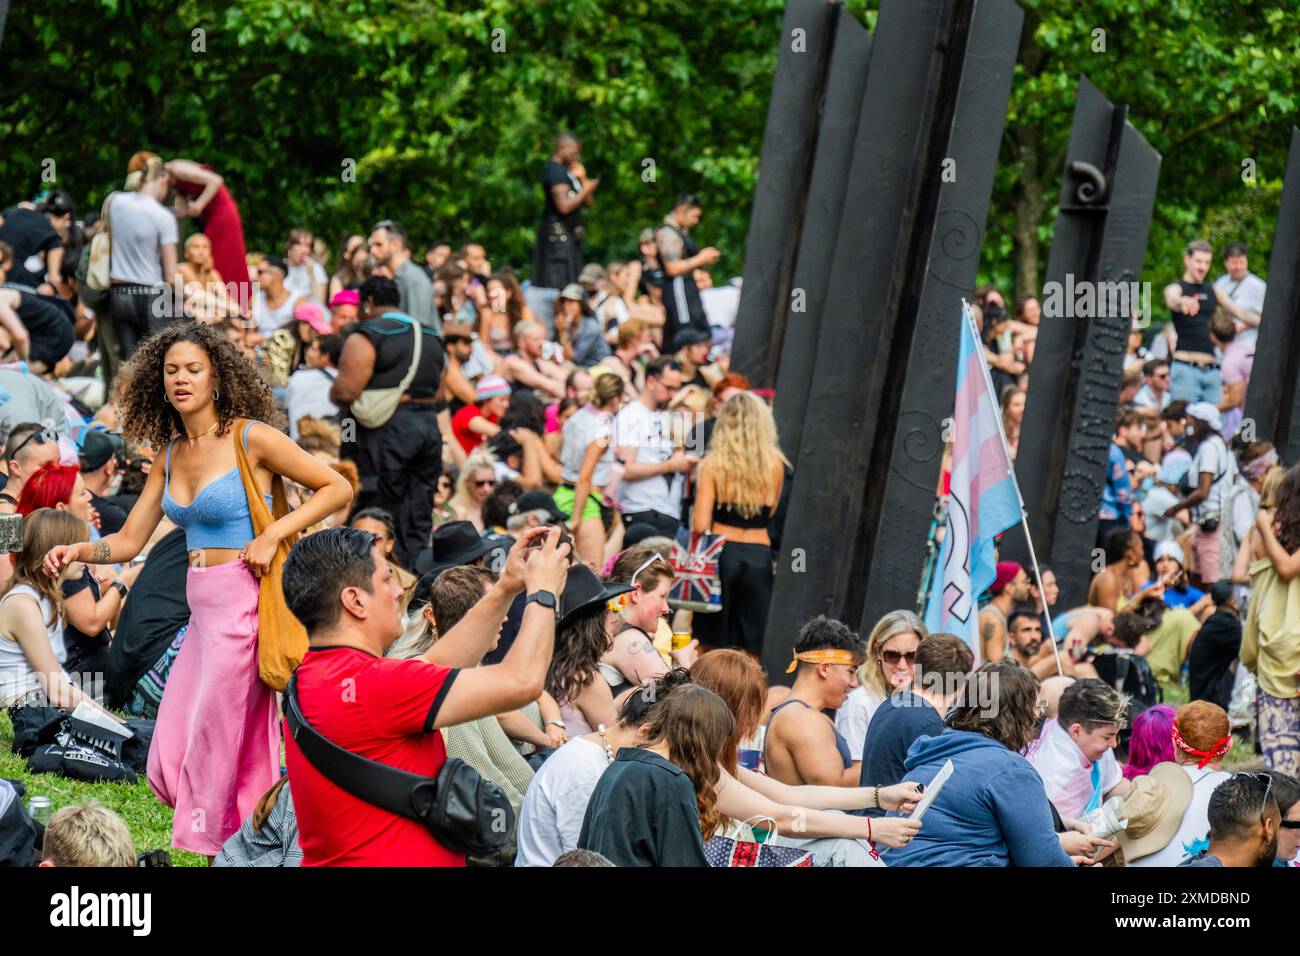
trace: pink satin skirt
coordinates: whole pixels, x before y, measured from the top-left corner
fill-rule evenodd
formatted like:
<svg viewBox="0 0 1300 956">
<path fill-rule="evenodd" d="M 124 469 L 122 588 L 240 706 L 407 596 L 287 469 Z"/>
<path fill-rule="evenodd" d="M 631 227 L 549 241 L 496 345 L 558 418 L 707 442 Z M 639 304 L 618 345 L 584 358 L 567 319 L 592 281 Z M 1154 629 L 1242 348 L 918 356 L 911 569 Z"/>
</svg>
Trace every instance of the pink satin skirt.
<svg viewBox="0 0 1300 956">
<path fill-rule="evenodd" d="M 213 856 L 253 811 L 258 799 L 280 778 L 280 736 L 276 694 L 259 679 L 257 646 L 259 582 L 241 559 L 207 568 L 189 568 L 186 589 L 191 615 L 188 631 L 166 684 L 148 757 L 148 782 L 160 801 L 173 808 L 173 847 L 200 854 Z"/>
</svg>

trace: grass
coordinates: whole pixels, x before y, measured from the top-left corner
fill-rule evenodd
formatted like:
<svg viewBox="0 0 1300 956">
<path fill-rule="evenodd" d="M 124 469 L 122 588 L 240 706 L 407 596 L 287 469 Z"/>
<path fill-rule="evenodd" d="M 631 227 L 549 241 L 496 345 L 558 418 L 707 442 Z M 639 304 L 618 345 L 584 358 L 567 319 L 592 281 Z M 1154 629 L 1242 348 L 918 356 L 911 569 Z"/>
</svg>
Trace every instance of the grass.
<svg viewBox="0 0 1300 956">
<path fill-rule="evenodd" d="M 1224 757 L 1222 765 L 1224 770 L 1231 772 L 1262 770 L 1267 768 L 1262 756 L 1256 752 L 1251 741 L 1245 739 L 1238 733 L 1232 748 Z M 1163 702 L 1176 709 L 1189 701 L 1189 693 L 1187 687 L 1181 683 L 1162 685 L 1164 696 Z"/>
<path fill-rule="evenodd" d="M 116 813 L 126 822 L 137 852 L 168 848 L 175 866 L 206 866 L 206 859 L 199 855 L 171 848 L 172 810 L 161 803 L 154 795 L 142 775 L 136 784 L 114 783 L 92 783 L 77 781 L 58 774 L 34 774 L 27 771 L 26 760 L 12 753 L 13 730 L 8 715 L 0 709 L 0 777 L 20 780 L 28 790 L 28 796 L 41 795 L 49 797 L 54 810 L 93 798 Z"/>
</svg>

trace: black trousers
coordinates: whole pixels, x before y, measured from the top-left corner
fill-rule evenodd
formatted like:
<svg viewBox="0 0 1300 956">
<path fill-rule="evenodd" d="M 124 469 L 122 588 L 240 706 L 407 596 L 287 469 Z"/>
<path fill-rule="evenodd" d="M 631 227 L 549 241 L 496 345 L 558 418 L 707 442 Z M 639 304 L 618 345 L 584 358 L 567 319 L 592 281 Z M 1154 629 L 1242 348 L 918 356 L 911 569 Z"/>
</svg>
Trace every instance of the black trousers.
<svg viewBox="0 0 1300 956">
<path fill-rule="evenodd" d="M 400 565 L 409 568 L 421 550 L 429 545 L 432 529 L 432 502 L 442 465 L 442 441 L 433 406 L 399 405 L 390 420 L 376 430 L 355 425 L 355 442 L 344 443 L 342 455 L 356 461 L 363 487 L 355 508 L 380 507 L 392 515 L 396 528 L 395 553 Z"/>
<path fill-rule="evenodd" d="M 112 327 L 112 336 L 99 338 L 106 374 L 106 381 L 111 382 L 121 364 L 130 358 L 141 340 L 173 321 L 170 295 L 166 287 L 152 289 L 146 286 L 111 286 L 109 300 L 108 319 Z"/>
<path fill-rule="evenodd" d="M 625 529 L 625 543 L 635 528 L 639 530 L 639 537 L 633 539 L 633 543 L 649 536 L 659 536 L 675 539 L 677 533 L 679 522 L 678 518 L 653 511 L 645 511 L 634 513 L 626 513 L 622 516 Z"/>
<path fill-rule="evenodd" d="M 734 647 L 761 654 L 773 587 L 774 573 L 770 545 L 739 543 L 729 541 L 724 544 L 719 563 L 722 597 L 722 610 L 712 613 L 696 613 L 693 618 L 693 636 L 702 643 L 714 647 Z"/>
</svg>

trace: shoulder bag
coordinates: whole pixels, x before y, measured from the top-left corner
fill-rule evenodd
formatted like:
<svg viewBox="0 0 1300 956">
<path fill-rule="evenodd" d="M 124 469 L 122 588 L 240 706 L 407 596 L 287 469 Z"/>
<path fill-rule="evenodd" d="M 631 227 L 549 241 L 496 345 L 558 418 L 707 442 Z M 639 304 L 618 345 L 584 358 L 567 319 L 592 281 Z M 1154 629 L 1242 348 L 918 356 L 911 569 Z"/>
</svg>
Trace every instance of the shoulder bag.
<svg viewBox="0 0 1300 956">
<path fill-rule="evenodd" d="M 484 779 L 471 765 L 449 756 L 436 777 L 427 777 L 371 760 L 338 746 L 318 732 L 303 716 L 296 693 L 296 680 L 291 678 L 283 698 L 285 716 L 291 736 L 310 764 L 330 781 L 353 796 L 396 815 L 422 823 L 439 843 L 455 852 L 475 857 L 489 857 L 499 852 L 513 836 L 515 812 L 500 787 Z"/>
<path fill-rule="evenodd" d="M 307 649 L 308 639 L 303 625 L 288 609 L 284 598 L 282 580 L 283 565 L 298 536 L 294 535 L 280 541 L 267 573 L 260 578 L 259 587 L 258 618 L 258 653 L 259 675 L 263 683 L 277 691 L 284 690 L 293 671 L 301 661 Z M 259 535 L 276 520 L 290 512 L 282 476 L 274 475 L 272 481 L 272 508 L 268 509 L 262 493 L 257 485 L 242 437 L 249 423 L 247 419 L 239 419 L 232 430 L 240 476 L 246 493 L 254 534 Z"/>
<path fill-rule="evenodd" d="M 413 319 L 409 319 L 414 337 L 412 362 L 406 374 L 396 387 L 379 389 L 366 389 L 350 405 L 351 416 L 364 428 L 375 429 L 382 427 L 392 416 L 400 403 L 400 399 L 412 382 L 417 372 L 422 354 L 422 335 L 420 325 Z"/>
</svg>

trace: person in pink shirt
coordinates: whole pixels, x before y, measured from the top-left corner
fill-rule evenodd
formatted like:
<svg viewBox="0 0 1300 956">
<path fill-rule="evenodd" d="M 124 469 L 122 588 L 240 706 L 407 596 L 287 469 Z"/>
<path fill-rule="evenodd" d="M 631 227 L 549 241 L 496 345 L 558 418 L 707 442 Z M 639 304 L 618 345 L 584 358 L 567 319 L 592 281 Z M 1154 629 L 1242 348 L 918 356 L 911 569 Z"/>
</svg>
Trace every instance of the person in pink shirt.
<svg viewBox="0 0 1300 956">
<path fill-rule="evenodd" d="M 1225 315 L 1216 315 L 1211 324 L 1211 337 L 1223 354 L 1220 370 L 1223 387 L 1223 398 L 1218 406 L 1223 416 L 1222 434 L 1230 439 L 1242 422 L 1247 388 L 1252 368 L 1255 351 L 1255 343 L 1239 336 L 1233 320 Z"/>
</svg>

